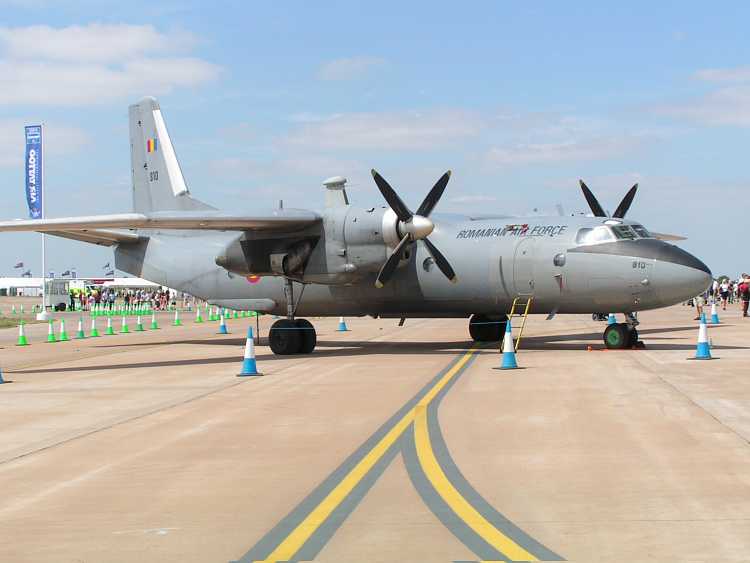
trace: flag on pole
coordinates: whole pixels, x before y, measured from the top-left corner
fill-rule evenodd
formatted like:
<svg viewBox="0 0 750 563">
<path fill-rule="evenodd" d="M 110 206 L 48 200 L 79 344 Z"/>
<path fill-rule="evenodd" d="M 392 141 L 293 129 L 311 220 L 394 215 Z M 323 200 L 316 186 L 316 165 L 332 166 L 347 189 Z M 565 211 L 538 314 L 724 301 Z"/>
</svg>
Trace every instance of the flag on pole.
<svg viewBox="0 0 750 563">
<path fill-rule="evenodd" d="M 24 267 L 24 263 L 23 262 L 19 262 L 13 267 L 17 269 L 19 268 L 23 268 Z"/>
<path fill-rule="evenodd" d="M 43 195 L 42 176 L 42 129 L 41 125 L 25 126 L 26 149 L 25 156 L 25 174 L 26 194 L 30 218 L 34 219 L 38 219 L 42 217 L 42 199 Z"/>
</svg>

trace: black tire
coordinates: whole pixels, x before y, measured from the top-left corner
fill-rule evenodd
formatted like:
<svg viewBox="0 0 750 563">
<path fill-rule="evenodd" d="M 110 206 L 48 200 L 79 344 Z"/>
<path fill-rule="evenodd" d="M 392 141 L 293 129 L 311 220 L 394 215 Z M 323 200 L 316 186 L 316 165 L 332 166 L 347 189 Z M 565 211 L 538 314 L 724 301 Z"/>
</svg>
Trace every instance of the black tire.
<svg viewBox="0 0 750 563">
<path fill-rule="evenodd" d="M 630 328 L 629 331 L 629 337 L 630 335 L 629 343 L 629 347 L 633 348 L 637 346 L 638 344 L 638 339 L 639 337 L 638 332 L 636 328 Z"/>
<path fill-rule="evenodd" d="M 317 340 L 316 332 L 314 327 L 307 319 L 299 319 L 295 320 L 296 326 L 300 329 L 299 331 L 301 342 L 299 353 L 308 354 L 314 350 Z"/>
<path fill-rule="evenodd" d="M 605 346 L 609 349 L 624 349 L 630 347 L 631 338 L 630 329 L 626 324 L 621 323 L 617 323 L 608 326 L 604 331 L 603 338 Z"/>
<path fill-rule="evenodd" d="M 297 329 L 295 322 L 287 319 L 280 319 L 271 326 L 269 333 L 269 344 L 273 353 L 277 355 L 290 355 L 299 353 L 301 348 L 302 341 L 300 335 L 301 331 Z"/>
<path fill-rule="evenodd" d="M 501 340 L 505 330 L 505 321 L 498 319 L 492 319 L 483 315 L 472 315 L 469 324 L 469 331 L 471 336 L 474 341 L 483 342 L 497 342 Z"/>
</svg>

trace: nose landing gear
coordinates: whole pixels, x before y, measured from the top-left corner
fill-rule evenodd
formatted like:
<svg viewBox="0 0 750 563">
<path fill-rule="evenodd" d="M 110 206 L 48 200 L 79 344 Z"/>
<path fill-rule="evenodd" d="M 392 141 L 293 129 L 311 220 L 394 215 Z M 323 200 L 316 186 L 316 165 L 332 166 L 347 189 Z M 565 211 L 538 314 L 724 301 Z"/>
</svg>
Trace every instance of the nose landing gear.
<svg viewBox="0 0 750 563">
<path fill-rule="evenodd" d="M 644 348 L 643 342 L 638 340 L 638 332 L 636 327 L 639 323 L 634 313 L 625 313 L 627 323 L 617 323 L 607 326 L 603 335 L 604 345 L 609 349 L 621 349 Z"/>
<path fill-rule="evenodd" d="M 294 313 L 295 309 L 293 295 L 293 288 L 291 280 L 285 279 L 285 295 L 287 302 L 287 318 L 277 320 L 271 327 L 269 333 L 269 344 L 273 353 L 277 355 L 308 354 L 314 350 L 317 340 L 316 332 L 314 327 L 307 319 L 295 319 Z"/>
</svg>

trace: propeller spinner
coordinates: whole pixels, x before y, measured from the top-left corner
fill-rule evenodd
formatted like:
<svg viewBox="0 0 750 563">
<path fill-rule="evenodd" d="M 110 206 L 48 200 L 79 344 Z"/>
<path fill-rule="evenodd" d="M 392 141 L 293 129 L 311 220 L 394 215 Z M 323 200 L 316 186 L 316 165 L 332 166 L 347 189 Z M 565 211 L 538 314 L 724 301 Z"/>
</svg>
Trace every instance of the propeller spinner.
<svg viewBox="0 0 750 563">
<path fill-rule="evenodd" d="M 423 241 L 441 272 L 454 284 L 457 280 L 457 276 L 445 257 L 427 238 L 434 229 L 434 224 L 428 217 L 440 199 L 446 187 L 451 175 L 451 170 L 442 175 L 427 195 L 419 207 L 416 213 L 412 213 L 388 183 L 378 172 L 373 169 L 372 173 L 374 180 L 385 200 L 396 215 L 398 220 L 396 228 L 400 241 L 394 250 L 383 265 L 376 279 L 375 286 L 381 288 L 388 282 L 399 263 L 407 246 L 419 240 Z"/>
</svg>

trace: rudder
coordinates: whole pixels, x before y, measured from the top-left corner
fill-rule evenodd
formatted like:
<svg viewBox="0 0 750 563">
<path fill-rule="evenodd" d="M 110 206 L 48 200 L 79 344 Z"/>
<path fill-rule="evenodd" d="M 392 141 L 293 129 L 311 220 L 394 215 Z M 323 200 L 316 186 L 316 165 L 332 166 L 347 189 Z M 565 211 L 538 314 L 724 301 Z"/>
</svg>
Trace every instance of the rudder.
<svg viewBox="0 0 750 563">
<path fill-rule="evenodd" d="M 214 208 L 191 197 L 173 147 L 157 99 L 148 97 L 129 107 L 129 119 L 131 154 L 131 167 L 133 187 L 133 207 L 135 212 L 205 210 Z"/>
</svg>

